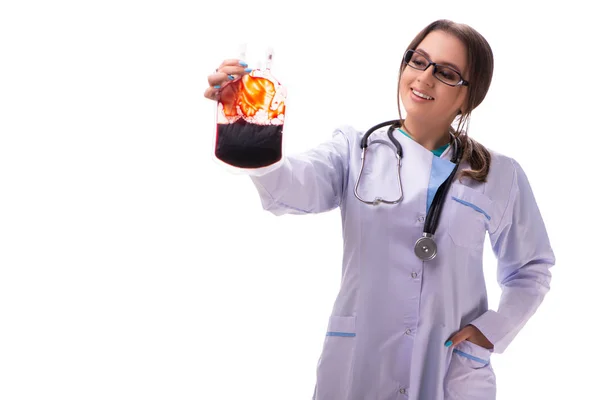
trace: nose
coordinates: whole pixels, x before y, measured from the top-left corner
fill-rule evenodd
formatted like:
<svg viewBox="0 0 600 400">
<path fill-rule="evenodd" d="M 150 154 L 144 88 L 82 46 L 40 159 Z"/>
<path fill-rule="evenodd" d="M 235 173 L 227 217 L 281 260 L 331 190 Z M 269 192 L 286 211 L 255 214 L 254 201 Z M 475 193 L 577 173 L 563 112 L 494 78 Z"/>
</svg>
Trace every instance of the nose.
<svg viewBox="0 0 600 400">
<path fill-rule="evenodd" d="M 434 72 L 435 68 L 433 65 L 429 65 L 424 71 L 421 71 L 417 79 L 420 82 L 422 82 L 426 84 L 431 87 L 435 81 L 436 79 L 434 76 Z"/>
</svg>

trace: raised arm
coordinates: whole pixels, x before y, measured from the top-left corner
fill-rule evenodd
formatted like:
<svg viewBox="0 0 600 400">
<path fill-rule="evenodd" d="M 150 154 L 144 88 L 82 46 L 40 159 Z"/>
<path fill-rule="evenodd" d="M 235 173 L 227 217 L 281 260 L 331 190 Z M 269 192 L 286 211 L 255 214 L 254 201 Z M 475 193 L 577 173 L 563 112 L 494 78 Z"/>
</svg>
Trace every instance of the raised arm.
<svg viewBox="0 0 600 400">
<path fill-rule="evenodd" d="M 349 150 L 349 140 L 346 133 L 339 129 L 333 133 L 331 139 L 302 154 L 287 156 L 277 169 L 260 176 L 250 176 L 257 189 L 264 209 L 276 215 L 318 213 L 331 210 L 339 206 L 347 185 Z"/>
</svg>

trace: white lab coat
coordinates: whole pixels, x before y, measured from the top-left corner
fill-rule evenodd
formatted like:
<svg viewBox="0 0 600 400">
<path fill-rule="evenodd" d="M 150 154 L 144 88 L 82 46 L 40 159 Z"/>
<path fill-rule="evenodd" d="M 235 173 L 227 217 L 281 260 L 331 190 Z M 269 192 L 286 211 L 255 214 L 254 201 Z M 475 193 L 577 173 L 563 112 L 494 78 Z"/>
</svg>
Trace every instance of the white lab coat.
<svg viewBox="0 0 600 400">
<path fill-rule="evenodd" d="M 414 255 L 413 245 L 422 235 L 426 210 L 436 188 L 452 170 L 452 145 L 439 157 L 399 132 L 394 135 L 404 149 L 401 171 L 403 199 L 398 205 L 366 205 L 355 198 L 354 189 L 361 163 L 360 133 L 351 127 L 341 127 L 330 140 L 305 153 L 286 157 L 276 168 L 262 174 L 259 169 L 251 175 L 264 208 L 276 215 L 325 212 L 340 207 L 344 246 L 341 287 L 332 309 L 321 355 L 317 364 L 314 400 L 493 400 L 496 396 L 495 374 L 490 361 L 492 353 L 502 353 L 536 310 L 548 291 L 551 278 L 549 270 L 555 261 L 544 224 L 526 176 L 517 161 L 494 152 L 487 183 L 454 180 L 446 199 L 435 237 L 438 248 L 437 258 L 423 262 Z M 371 200 L 378 195 L 392 200 L 398 195 L 397 172 L 393 151 L 387 146 L 374 144 L 369 147 L 359 190 L 363 199 Z M 482 256 L 486 231 L 498 260 L 497 278 L 503 292 L 498 310 L 489 310 L 482 266 Z M 495 345 L 492 351 L 464 340 L 453 352 L 443 345 L 450 337 L 468 324 L 474 324 Z M 389 141 L 385 127 L 369 138 Z"/>
</svg>

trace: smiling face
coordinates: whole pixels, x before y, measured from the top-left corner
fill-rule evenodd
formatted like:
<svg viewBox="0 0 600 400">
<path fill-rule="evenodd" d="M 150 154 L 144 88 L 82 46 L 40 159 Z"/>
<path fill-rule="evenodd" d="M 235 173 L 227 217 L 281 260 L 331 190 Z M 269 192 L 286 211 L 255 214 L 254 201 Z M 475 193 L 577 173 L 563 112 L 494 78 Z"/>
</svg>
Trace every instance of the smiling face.
<svg viewBox="0 0 600 400">
<path fill-rule="evenodd" d="M 459 110 L 465 106 L 469 89 L 465 86 L 452 87 L 438 80 L 433 74 L 434 70 L 433 66 L 429 66 L 426 71 L 421 71 L 405 65 L 400 78 L 400 96 L 407 113 L 407 119 L 418 121 L 426 121 L 428 125 L 450 125 L 456 116 Z M 450 66 L 461 74 L 464 80 L 469 81 L 467 74 L 467 53 L 465 45 L 455 36 L 440 30 L 434 30 L 427 35 L 415 49 L 432 61 L 439 64 Z"/>
</svg>

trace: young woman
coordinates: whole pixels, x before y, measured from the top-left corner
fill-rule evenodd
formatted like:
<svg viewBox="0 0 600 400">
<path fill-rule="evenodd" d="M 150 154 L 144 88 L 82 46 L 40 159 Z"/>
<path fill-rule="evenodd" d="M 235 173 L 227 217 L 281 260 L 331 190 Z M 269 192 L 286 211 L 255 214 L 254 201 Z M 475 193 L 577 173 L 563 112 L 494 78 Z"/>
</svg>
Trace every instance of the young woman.
<svg viewBox="0 0 600 400">
<path fill-rule="evenodd" d="M 342 285 L 334 305 L 317 370 L 314 400 L 436 400 L 453 399 L 493 400 L 496 396 L 495 374 L 489 361 L 492 353 L 502 353 L 538 308 L 549 289 L 554 256 L 540 212 L 524 171 L 515 160 L 485 148 L 467 135 L 469 115 L 483 100 L 491 83 L 494 59 L 488 42 L 471 27 L 441 19 L 424 28 L 407 47 L 399 72 L 398 99 L 404 106 L 407 114 L 389 127 L 375 130 L 363 141 L 365 133 L 346 126 L 336 130 L 332 139 L 303 154 L 285 157 L 277 168 L 251 176 L 265 209 L 277 215 L 325 212 L 339 207 L 342 215 L 344 248 Z M 482 259 L 486 231 L 498 260 L 497 278 L 503 290 L 497 311 L 488 309 Z M 205 98 L 218 99 L 220 86 L 226 84 L 229 75 L 240 76 L 247 72 L 239 60 L 227 60 L 209 78 Z"/>
</svg>

